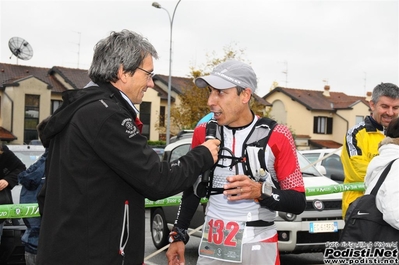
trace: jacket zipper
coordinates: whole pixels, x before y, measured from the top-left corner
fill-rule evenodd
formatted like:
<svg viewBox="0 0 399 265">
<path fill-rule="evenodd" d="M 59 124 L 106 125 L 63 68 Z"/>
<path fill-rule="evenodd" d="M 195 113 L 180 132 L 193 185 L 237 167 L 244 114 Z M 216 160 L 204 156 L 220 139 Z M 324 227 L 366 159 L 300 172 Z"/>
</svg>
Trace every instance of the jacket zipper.
<svg viewBox="0 0 399 265">
<path fill-rule="evenodd" d="M 122 229 L 121 233 L 119 249 L 119 253 L 122 257 L 122 265 L 124 265 L 125 254 L 124 250 L 127 244 L 129 237 L 129 205 L 127 200 L 126 199 L 124 209 L 124 213 Z M 125 235 L 125 231 L 126 233 L 126 239 L 124 243 L 123 240 L 123 239 Z"/>
</svg>

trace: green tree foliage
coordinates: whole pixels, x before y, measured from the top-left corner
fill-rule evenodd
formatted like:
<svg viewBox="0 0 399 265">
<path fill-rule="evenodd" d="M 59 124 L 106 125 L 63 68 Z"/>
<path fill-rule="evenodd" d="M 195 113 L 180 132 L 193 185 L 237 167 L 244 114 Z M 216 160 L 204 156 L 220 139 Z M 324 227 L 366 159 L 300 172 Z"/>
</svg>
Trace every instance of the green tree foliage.
<svg viewBox="0 0 399 265">
<path fill-rule="evenodd" d="M 209 93 L 207 89 L 202 89 L 197 87 L 193 84 L 192 86 L 183 88 L 182 94 L 179 96 L 180 100 L 180 105 L 176 105 L 171 108 L 171 116 L 174 125 L 178 127 L 178 131 L 185 129 L 190 129 L 194 128 L 197 122 L 210 111 L 207 105 L 207 99 Z"/>
<path fill-rule="evenodd" d="M 251 96 L 250 107 L 255 114 L 261 117 L 270 117 L 270 113 L 271 109 L 267 109 L 265 105 L 266 103 L 267 102 L 260 97 L 256 95 Z"/>
</svg>

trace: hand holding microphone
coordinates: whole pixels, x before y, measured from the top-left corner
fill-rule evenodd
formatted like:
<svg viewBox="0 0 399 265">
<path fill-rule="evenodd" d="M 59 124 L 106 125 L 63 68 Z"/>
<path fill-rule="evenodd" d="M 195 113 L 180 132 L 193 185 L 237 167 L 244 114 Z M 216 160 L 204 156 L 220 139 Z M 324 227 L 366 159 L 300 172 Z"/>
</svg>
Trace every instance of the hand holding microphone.
<svg viewBox="0 0 399 265">
<path fill-rule="evenodd" d="M 205 141 L 202 145 L 206 146 L 210 151 L 213 157 L 215 163 L 216 163 L 218 159 L 218 155 L 220 143 L 220 142 L 221 141 L 216 138 L 217 124 L 216 120 L 210 119 L 212 120 L 209 120 L 207 125 L 206 128 L 206 132 Z"/>
<path fill-rule="evenodd" d="M 208 148 L 211 153 L 213 157 L 214 163 L 216 163 L 218 159 L 218 154 L 219 150 L 220 140 L 216 139 L 209 140 L 203 143 L 202 145 Z"/>
<path fill-rule="evenodd" d="M 211 119 L 208 123 L 206 127 L 206 132 L 205 141 L 202 145 L 206 146 L 210 151 L 213 157 L 215 164 L 218 159 L 218 155 L 220 147 L 219 147 L 221 142 L 216 137 L 217 127 L 217 123 L 215 120 Z M 204 197 L 209 195 L 208 190 L 210 183 L 211 173 L 213 168 L 205 171 L 202 175 L 196 182 L 193 186 L 194 194 L 200 198 Z"/>
</svg>

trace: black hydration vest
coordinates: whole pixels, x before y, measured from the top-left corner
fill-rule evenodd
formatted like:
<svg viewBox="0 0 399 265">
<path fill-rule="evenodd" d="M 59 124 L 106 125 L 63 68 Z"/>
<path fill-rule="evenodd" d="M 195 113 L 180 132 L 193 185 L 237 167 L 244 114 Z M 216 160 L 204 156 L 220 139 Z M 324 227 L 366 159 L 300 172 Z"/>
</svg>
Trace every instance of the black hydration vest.
<svg viewBox="0 0 399 265">
<path fill-rule="evenodd" d="M 266 147 L 272 131 L 277 124 L 277 122 L 269 118 L 263 117 L 258 120 L 255 124 L 245 140 L 243 145 L 241 157 L 235 157 L 230 149 L 224 147 L 223 134 L 223 126 L 217 126 L 216 134 L 216 138 L 220 140 L 221 142 L 218 160 L 212 169 L 203 174 L 194 185 L 194 193 L 200 198 L 205 197 L 209 198 L 210 195 L 219 194 L 223 193 L 223 188 L 214 188 L 213 185 L 214 171 L 215 167 L 228 167 L 219 164 L 219 160 L 226 158 L 231 159 L 232 163 L 228 166 L 231 170 L 236 166 L 236 174 L 238 174 L 238 165 L 241 164 L 243 169 L 243 173 L 256 181 L 263 182 L 262 176 L 267 172 L 268 172 L 265 160 L 265 155 Z M 231 154 L 230 156 L 222 155 L 223 150 Z M 278 188 L 278 183 L 273 180 L 274 185 Z M 208 127 L 210 122 L 206 123 Z"/>
</svg>

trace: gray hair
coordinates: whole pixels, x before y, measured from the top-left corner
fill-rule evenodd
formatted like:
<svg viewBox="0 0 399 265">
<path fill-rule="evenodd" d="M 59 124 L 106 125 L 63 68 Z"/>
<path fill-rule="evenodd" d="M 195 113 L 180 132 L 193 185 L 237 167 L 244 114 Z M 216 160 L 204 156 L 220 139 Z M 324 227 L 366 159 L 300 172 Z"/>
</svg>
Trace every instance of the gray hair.
<svg viewBox="0 0 399 265">
<path fill-rule="evenodd" d="M 382 83 L 378 85 L 373 89 L 371 101 L 375 104 L 379 101 L 380 97 L 385 96 L 394 99 L 399 99 L 399 88 L 397 85 L 390 83 Z"/>
<path fill-rule="evenodd" d="M 88 71 L 90 79 L 95 83 L 100 82 L 116 82 L 118 79 L 118 69 L 122 64 L 124 72 L 133 74 L 147 56 L 150 55 L 156 59 L 158 59 L 158 55 L 153 45 L 145 38 L 139 34 L 125 29 L 120 32 L 111 32 L 110 36 L 99 41 L 94 48 L 94 53 L 92 63 Z"/>
</svg>

